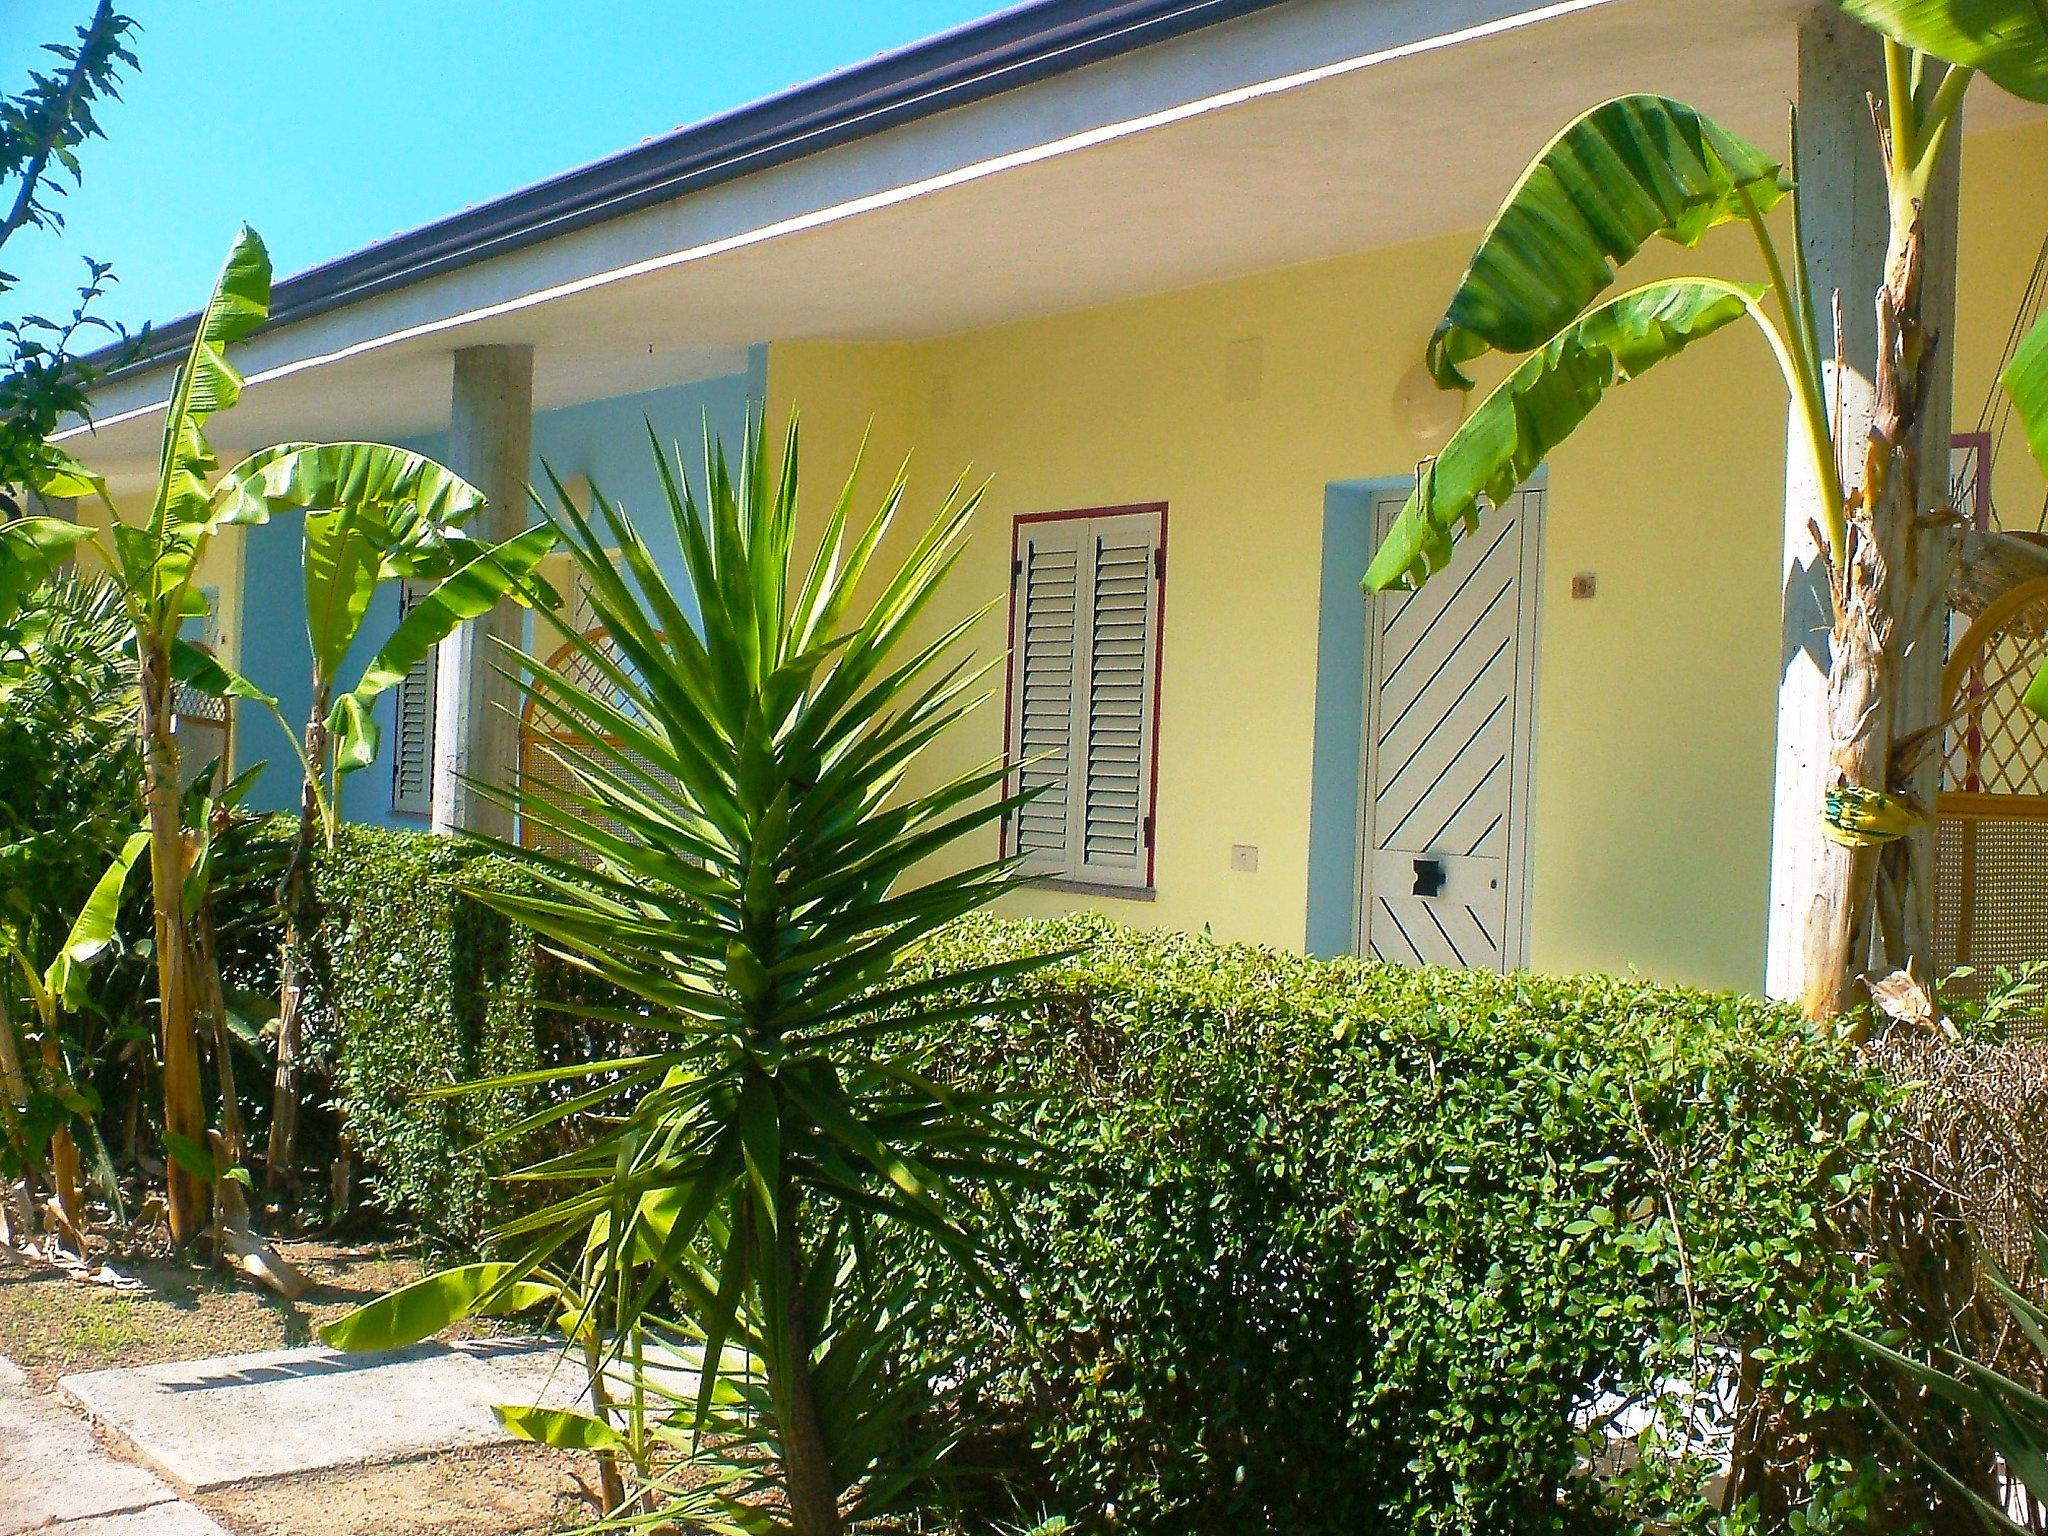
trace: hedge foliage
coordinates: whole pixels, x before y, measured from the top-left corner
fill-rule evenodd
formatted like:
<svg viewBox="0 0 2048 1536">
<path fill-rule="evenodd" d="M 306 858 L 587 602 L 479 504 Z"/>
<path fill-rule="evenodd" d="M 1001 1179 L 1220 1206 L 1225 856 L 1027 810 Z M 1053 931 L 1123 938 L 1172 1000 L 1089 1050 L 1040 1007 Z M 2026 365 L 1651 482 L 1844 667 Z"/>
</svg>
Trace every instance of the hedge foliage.
<svg viewBox="0 0 2048 1536">
<path fill-rule="evenodd" d="M 345 825 L 336 849 L 316 862 L 318 930 L 312 1048 L 331 1068 L 334 1104 L 374 1199 L 443 1242 L 473 1248 L 493 1216 L 505 1210 L 506 1191 L 490 1181 L 532 1149 L 512 1142 L 479 1149 L 539 1104 L 531 1090 L 442 1098 L 421 1098 L 424 1090 L 536 1067 L 558 1043 L 555 1014 L 532 1007 L 530 998 L 560 992 L 560 976 L 528 940 L 461 891 L 465 885 L 508 886 L 524 880 L 516 865 L 453 839 Z"/>
<path fill-rule="evenodd" d="M 1745 1000 L 1608 978 L 1507 977 L 1320 962 L 1190 936 L 1138 934 L 1084 915 L 1050 924 L 971 920 L 931 949 L 932 966 L 975 966 L 1032 952 L 1079 951 L 1054 968 L 1003 984 L 1031 1001 L 934 1028 L 933 1072 L 1015 1094 L 1050 1175 L 997 1234 L 993 1265 L 1023 1298 L 1021 1316 L 1003 1317 L 948 1280 L 931 1344 L 979 1397 L 963 1459 L 996 1467 L 1008 1501 L 1067 1511 L 1093 1530 L 1152 1533 L 1565 1532 L 1659 1527 L 1822 1531 L 1899 1513 L 1867 1449 L 1882 1438 L 1853 1385 L 1865 1372 L 1837 1331 L 1886 1327 L 1880 1280 L 1860 1250 L 1856 1222 L 1879 1171 L 1893 1091 L 1852 1053 L 1783 1011 Z M 505 1200 L 489 1176 L 535 1148 L 471 1149 L 534 1105 L 518 1094 L 422 1101 L 418 1089 L 562 1059 L 580 1049 L 559 1015 L 530 1001 L 561 996 L 570 979 L 456 887 L 524 879 L 515 865 L 417 834 L 351 829 L 319 873 L 336 1089 L 380 1199 L 446 1237 L 470 1243 Z M 1685 1447 L 1723 1452 L 1738 1375 L 1746 1372 L 1743 1454 L 1772 1475 L 1761 1501 L 1724 1519 L 1702 1501 L 1707 1462 Z M 1596 1479 L 1603 1413 L 1667 1450 Z"/>
<path fill-rule="evenodd" d="M 933 965 L 975 965 L 1034 951 L 1080 950 L 1057 969 L 1012 984 L 1047 996 L 1026 1010 L 949 1028 L 934 1068 L 1021 1095 L 1055 1181 L 1024 1204 L 998 1263 L 1025 1296 L 1021 1330 L 982 1308 L 960 1314 L 942 1347 L 968 1350 L 994 1424 L 1031 1443 L 1023 1491 L 1096 1527 L 1141 1532 L 1541 1532 L 1703 1525 L 1704 1461 L 1651 1456 L 1605 1485 L 1590 1475 L 1596 1415 L 1617 1410 L 1672 1452 L 1725 1427 L 1739 1359 L 1752 1373 L 1747 1448 L 1777 1488 L 1730 1521 L 1816 1529 L 1865 1513 L 1874 1473 L 1838 1451 L 1882 1438 L 1851 1383 L 1864 1372 L 1835 1330 L 1878 1327 L 1878 1280 L 1856 1253 L 1856 1214 L 1876 1175 L 1889 1090 L 1851 1054 L 1782 1011 L 1749 1001 L 1602 977 L 1509 977 L 1315 961 L 1188 936 L 1138 935 L 1090 916 L 1043 925 L 977 921 L 954 930 Z"/>
</svg>

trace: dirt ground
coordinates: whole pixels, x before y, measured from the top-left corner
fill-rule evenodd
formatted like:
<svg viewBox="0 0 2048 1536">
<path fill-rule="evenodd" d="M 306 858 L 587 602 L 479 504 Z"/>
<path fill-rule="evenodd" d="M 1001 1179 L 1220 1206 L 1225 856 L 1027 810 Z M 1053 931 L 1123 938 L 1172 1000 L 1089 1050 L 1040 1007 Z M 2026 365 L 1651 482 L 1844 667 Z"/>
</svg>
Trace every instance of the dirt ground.
<svg viewBox="0 0 2048 1536">
<path fill-rule="evenodd" d="M 35 1391 L 48 1393 L 62 1375 L 89 1370 L 312 1344 L 316 1327 L 363 1302 L 419 1277 L 424 1265 L 407 1248 L 372 1243 L 278 1242 L 279 1252 L 315 1283 L 299 1304 L 289 1303 L 244 1281 L 175 1260 L 112 1257 L 113 1267 L 145 1285 L 138 1291 L 86 1284 L 0 1249 L 0 1352 L 21 1367 Z M 523 1445 L 463 1450 L 400 1465 L 314 1474 L 223 1490 L 195 1500 L 235 1536 L 393 1536 L 397 1533 L 460 1533 L 464 1536 L 540 1536 L 585 1525 L 596 1515 L 595 1473 L 589 1458 Z"/>
<path fill-rule="evenodd" d="M 297 1305 L 242 1280 L 176 1260 L 111 1256 L 113 1267 L 146 1287 L 138 1292 L 84 1283 L 0 1249 L 0 1354 L 15 1360 L 38 1390 L 48 1390 L 60 1376 L 81 1371 L 313 1344 L 315 1328 L 361 1303 L 421 1276 L 421 1261 L 405 1248 L 374 1244 L 278 1242 L 277 1250 L 315 1283 Z"/>
<path fill-rule="evenodd" d="M 440 1536 L 547 1536 L 586 1525 L 596 1516 L 595 1475 L 588 1459 L 530 1445 L 451 1452 L 413 1463 L 282 1479 L 205 1494 L 195 1501 L 235 1536 Z"/>
</svg>

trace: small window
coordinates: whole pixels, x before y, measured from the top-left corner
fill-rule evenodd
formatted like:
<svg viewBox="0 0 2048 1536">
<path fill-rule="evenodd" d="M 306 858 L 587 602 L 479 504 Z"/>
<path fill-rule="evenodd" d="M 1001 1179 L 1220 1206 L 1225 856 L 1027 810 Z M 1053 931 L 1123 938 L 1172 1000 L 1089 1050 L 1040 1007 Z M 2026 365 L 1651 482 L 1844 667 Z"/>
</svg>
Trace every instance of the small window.
<svg viewBox="0 0 2048 1536">
<path fill-rule="evenodd" d="M 1017 790 L 1038 793 L 1005 824 L 1005 847 L 1022 854 L 1025 870 L 1042 878 L 1138 889 L 1152 885 L 1156 709 L 1166 508 L 1148 506 L 1023 517 L 1015 523 L 1007 738 Z"/>
<path fill-rule="evenodd" d="M 434 762 L 434 723 L 438 646 L 416 663 L 394 690 L 392 809 L 395 813 L 424 817 L 432 814 Z M 425 584 L 408 581 L 401 585 L 399 615 L 402 622 L 430 588 Z"/>
</svg>

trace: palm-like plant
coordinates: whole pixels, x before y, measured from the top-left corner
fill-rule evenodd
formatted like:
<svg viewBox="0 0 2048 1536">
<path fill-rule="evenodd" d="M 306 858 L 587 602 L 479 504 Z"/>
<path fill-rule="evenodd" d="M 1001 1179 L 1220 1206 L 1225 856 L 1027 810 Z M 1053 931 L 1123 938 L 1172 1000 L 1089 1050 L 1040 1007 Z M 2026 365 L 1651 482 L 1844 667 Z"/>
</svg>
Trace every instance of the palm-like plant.
<svg viewBox="0 0 2048 1536">
<path fill-rule="evenodd" d="M 2048 1511 L 2048 1398 L 2027 1383 L 2000 1371 L 1993 1364 L 1949 1351 L 1939 1351 L 1934 1361 L 1911 1357 L 1873 1338 L 1851 1335 L 1860 1347 L 1910 1380 L 1962 1410 L 1996 1450 L 2006 1474 L 2031 1503 L 2035 1518 L 2024 1526 L 2013 1519 L 2009 1507 L 1988 1501 L 1979 1491 L 1957 1481 L 1952 1472 L 1930 1456 L 1924 1457 L 1936 1475 L 1962 1491 L 1992 1530 L 2024 1533 L 2041 1530 L 2040 1514 Z M 2037 1358 L 2048 1360 L 2048 1310 L 2024 1294 L 1994 1261 L 1984 1259 L 1985 1277 L 2006 1308 L 2015 1330 L 2031 1346 Z M 2039 1274 L 2048 1276 L 2048 1231 L 2036 1229 L 2035 1240 Z"/>
<path fill-rule="evenodd" d="M 1429 344 L 1428 365 L 1442 388 L 1472 389 L 1464 365 L 1491 352 L 1522 358 L 1430 462 L 1369 568 L 1367 590 L 1421 584 L 1445 564 L 1454 541 L 1531 475 L 1613 389 L 1746 316 L 1762 329 L 1782 370 L 1821 503 L 1816 526 L 1833 598 L 1829 762 L 1826 823 L 1831 839 L 1805 934 L 1805 1006 L 1815 1018 L 1846 1012 L 1875 936 L 1886 964 L 1929 982 L 1933 882 L 1923 864 L 1931 844 L 1907 835 L 1919 816 L 1914 790 L 1940 723 L 1914 715 L 1903 681 L 1908 657 L 1941 604 L 1951 559 L 1927 506 L 1939 481 L 1918 462 L 1932 338 L 1922 324 L 1922 208 L 1976 72 L 2033 101 L 2048 101 L 2048 26 L 2037 0 L 1834 0 L 1883 35 L 1888 80 L 1881 133 L 1890 197 L 1885 288 L 1875 296 L 1881 340 L 1876 358 L 1851 360 L 1872 377 L 1876 417 L 1864 442 L 1835 442 L 1817 307 L 1799 251 L 1782 260 L 1765 215 L 1793 189 L 1779 162 L 1689 106 L 1658 95 L 1632 95 L 1596 106 L 1568 125 L 1529 166 L 1486 233 Z M 1710 228 L 1739 221 L 1754 232 L 1769 285 L 1694 276 L 1656 281 L 1605 299 L 1619 266 L 1656 238 L 1692 247 Z M 2048 326 L 2023 347 L 2005 379 L 2043 464 L 2048 466 Z M 1847 490 L 1841 460 L 1853 454 L 1861 483 Z"/>
<path fill-rule="evenodd" d="M 765 1386 L 748 1466 L 707 1493 L 721 1527 L 761 1529 L 770 1516 L 754 1495 L 765 1472 L 779 1484 L 798 1536 L 832 1536 L 903 1483 L 886 1475 L 894 1300 L 858 1279 L 875 1223 L 893 1223 L 952 1254 L 971 1283 L 984 1284 L 967 1194 L 1024 1177 L 1025 1147 L 985 1102 L 943 1090 L 915 1069 L 917 1029 L 984 983 L 1025 965 L 900 981 L 900 961 L 934 930 L 1004 892 L 1014 878 L 1001 858 L 933 874 L 931 862 L 1005 813 L 1002 761 L 916 788 L 908 778 L 924 751 L 986 695 L 967 642 L 974 615 L 920 636 L 918 625 L 961 549 L 978 496 L 955 492 L 891 574 L 876 565 L 905 490 L 899 474 L 868 527 L 848 543 L 855 480 L 838 496 L 808 567 L 796 562 L 798 443 L 793 421 L 779 470 L 752 429 L 736 475 L 710 445 L 703 503 L 655 447 L 688 587 L 672 587 L 627 516 L 594 491 L 594 522 L 557 487 L 553 514 L 586 584 L 604 640 L 577 638 L 589 684 L 520 658 L 528 701 L 552 731 L 560 778 L 527 777 L 507 802 L 579 857 L 527 856 L 539 886 L 531 895 L 477 892 L 569 962 L 627 994 L 635 1006 L 606 1016 L 630 1026 L 640 1047 L 611 1061 L 531 1075 L 577 1087 L 535 1119 L 589 1128 L 578 1149 L 522 1171 L 560 1196 L 498 1234 L 514 1278 L 547 1275 L 558 1293 L 591 1298 L 566 1308 L 571 1335 L 600 1340 L 613 1359 L 654 1339 L 700 1363 L 696 1389 L 664 1416 L 669 1433 L 727 1427 L 738 1359 L 758 1362 Z M 360 1344 L 391 1338 L 372 1313 L 337 1334 Z M 584 1444 L 617 1443 L 555 1419 L 548 1430 Z M 445 1318 L 411 1303 L 412 1326 Z"/>
<path fill-rule="evenodd" d="M 371 706 L 455 629 L 509 596 L 523 603 L 552 597 L 532 573 L 556 542 L 552 528 L 542 525 L 490 547 L 467 537 L 461 525 L 484 504 L 482 494 L 462 479 L 417 456 L 370 443 L 285 444 L 254 454 L 231 474 L 225 506 L 241 521 L 263 521 L 271 508 L 302 508 L 305 617 L 312 667 L 309 716 L 297 736 L 268 695 L 256 695 L 291 738 L 302 768 L 301 821 L 280 892 L 283 916 L 276 1063 L 265 1180 L 275 1190 L 295 1176 L 304 998 L 304 939 L 312 924 L 312 860 L 316 841 L 332 850 L 337 833 L 340 779 L 374 762 L 380 737 Z M 405 581 L 432 584 L 348 688 L 342 678 L 380 584 Z M 255 694 L 225 671 L 194 657 L 184 675 L 203 692 Z"/>
<path fill-rule="evenodd" d="M 75 545 L 88 544 L 111 572 L 133 628 L 144 814 L 149 833 L 166 1147 L 204 1145 L 206 1130 L 200 1078 L 197 1025 L 203 990 L 190 899 L 172 700 L 176 680 L 269 703 L 267 695 L 179 637 L 185 621 L 205 611 L 194 577 L 210 542 L 228 527 L 262 522 L 281 507 L 321 510 L 350 507 L 426 518 L 473 493 L 445 469 L 419 455 L 377 444 L 292 445 L 264 450 L 222 473 L 204 430 L 209 417 L 234 405 L 243 385 L 227 349 L 264 323 L 269 307 L 271 271 L 267 249 L 252 230 L 242 229 L 231 247 L 167 401 L 158 479 L 145 516 L 128 521 L 108 498 L 105 483 L 52 445 L 36 465 L 37 490 L 52 497 L 96 496 L 107 508 L 107 534 L 49 519 L 23 519 L 0 528 L 0 618 L 15 591 L 25 591 Z M 167 1158 L 168 1210 L 173 1239 L 182 1244 L 204 1227 L 209 1206 L 206 1177 L 186 1159 Z"/>
</svg>

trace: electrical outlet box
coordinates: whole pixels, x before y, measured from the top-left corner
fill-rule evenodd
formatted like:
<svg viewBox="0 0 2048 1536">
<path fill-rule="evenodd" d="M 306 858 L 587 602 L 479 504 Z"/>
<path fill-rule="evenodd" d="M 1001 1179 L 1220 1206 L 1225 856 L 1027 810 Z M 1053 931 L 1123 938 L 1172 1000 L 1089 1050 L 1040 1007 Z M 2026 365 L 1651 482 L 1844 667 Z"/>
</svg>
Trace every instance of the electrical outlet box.
<svg viewBox="0 0 2048 1536">
<path fill-rule="evenodd" d="M 1596 596 L 1596 575 L 1591 572 L 1582 572 L 1574 575 L 1571 580 L 1571 597 L 1575 600 L 1590 600 Z"/>
<path fill-rule="evenodd" d="M 1254 845 L 1240 845 L 1232 845 L 1231 854 L 1231 867 L 1234 872 L 1257 872 L 1259 865 L 1259 848 Z"/>
</svg>

